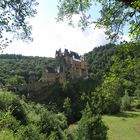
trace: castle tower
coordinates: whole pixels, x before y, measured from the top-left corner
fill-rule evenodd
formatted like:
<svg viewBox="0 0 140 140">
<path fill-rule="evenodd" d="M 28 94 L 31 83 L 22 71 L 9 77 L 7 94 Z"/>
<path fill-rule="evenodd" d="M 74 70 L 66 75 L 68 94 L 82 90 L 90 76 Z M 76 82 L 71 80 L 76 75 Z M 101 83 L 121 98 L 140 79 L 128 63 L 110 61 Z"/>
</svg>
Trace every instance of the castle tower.
<svg viewBox="0 0 140 140">
<path fill-rule="evenodd" d="M 63 54 L 60 48 L 58 51 L 56 51 L 55 57 L 56 61 L 56 65 L 55 72 L 52 72 L 54 73 L 48 71 L 45 75 L 43 80 L 45 81 L 49 81 L 51 84 L 51 80 L 53 84 L 57 78 L 59 82 L 62 83 L 67 80 L 82 78 L 84 78 L 88 77 L 88 65 L 86 61 L 85 62 L 85 57 L 83 56 L 79 56 L 79 54 L 75 52 L 70 51 L 70 53 L 66 48 Z"/>
</svg>

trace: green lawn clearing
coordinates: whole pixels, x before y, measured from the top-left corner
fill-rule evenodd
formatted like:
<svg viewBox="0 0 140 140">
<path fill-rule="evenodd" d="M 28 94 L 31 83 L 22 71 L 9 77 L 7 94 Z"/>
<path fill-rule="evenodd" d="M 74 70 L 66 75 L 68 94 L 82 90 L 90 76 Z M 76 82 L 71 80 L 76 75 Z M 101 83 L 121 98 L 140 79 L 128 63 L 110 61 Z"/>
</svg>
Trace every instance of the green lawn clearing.
<svg viewBox="0 0 140 140">
<path fill-rule="evenodd" d="M 108 136 L 109 140 L 140 140 L 140 110 L 136 110 L 138 111 L 127 111 L 117 114 L 119 115 L 111 116 L 107 115 L 103 116 L 103 120 L 105 123 L 109 128 L 108 132 Z"/>
</svg>

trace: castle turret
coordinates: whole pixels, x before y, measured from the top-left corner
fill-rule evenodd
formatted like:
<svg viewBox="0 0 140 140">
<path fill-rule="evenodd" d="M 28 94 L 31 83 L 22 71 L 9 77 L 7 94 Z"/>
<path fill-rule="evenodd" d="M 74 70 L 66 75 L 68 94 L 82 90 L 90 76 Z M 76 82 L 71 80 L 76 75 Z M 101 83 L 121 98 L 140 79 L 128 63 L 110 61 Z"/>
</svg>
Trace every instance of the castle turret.
<svg viewBox="0 0 140 140">
<path fill-rule="evenodd" d="M 85 62 L 85 58 L 84 56 L 80 56 L 78 53 L 70 51 L 70 53 L 66 48 L 63 54 L 61 51 L 61 49 L 57 50 L 59 51 L 56 51 L 55 57 L 56 61 L 56 73 L 50 73 L 50 75 L 49 77 L 49 72 L 47 72 L 46 80 L 47 82 L 47 78 L 48 76 L 48 81 L 52 80 L 53 79 L 58 79 L 59 76 L 59 82 L 62 83 L 66 80 L 81 78 L 84 78 L 88 76 L 88 65 L 86 61 Z M 51 80 L 51 75 L 55 75 L 54 76 Z M 57 78 L 54 77 L 57 75 Z"/>
</svg>

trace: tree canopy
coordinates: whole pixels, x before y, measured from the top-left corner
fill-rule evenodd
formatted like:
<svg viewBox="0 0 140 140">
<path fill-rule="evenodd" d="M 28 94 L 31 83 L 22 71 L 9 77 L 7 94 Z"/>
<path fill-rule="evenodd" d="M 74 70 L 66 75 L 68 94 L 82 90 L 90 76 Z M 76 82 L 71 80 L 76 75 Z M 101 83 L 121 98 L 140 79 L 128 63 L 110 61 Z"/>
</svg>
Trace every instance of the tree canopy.
<svg viewBox="0 0 140 140">
<path fill-rule="evenodd" d="M 23 40 L 32 40 L 31 35 L 31 27 L 28 22 L 28 18 L 32 17 L 36 14 L 36 10 L 35 7 L 38 3 L 37 4 L 36 0 L 1 0 L 0 3 L 0 49 L 2 49 L 6 47 L 6 46 L 12 41 L 7 38 L 5 34 L 8 32 L 13 33 L 15 37 L 17 37 Z"/>
<path fill-rule="evenodd" d="M 127 24 L 129 24 L 129 33 L 131 37 L 135 40 L 139 40 L 140 38 L 140 1 L 138 0 L 60 0 L 59 3 L 58 7 L 59 11 L 58 14 L 58 18 L 59 20 L 63 20 L 66 17 L 71 20 L 72 19 L 72 15 L 77 14 L 78 14 L 82 15 L 80 20 L 80 24 L 82 28 L 83 29 L 92 23 L 96 23 L 96 26 L 101 27 L 106 29 L 106 32 L 105 32 L 111 40 L 116 40 L 119 36 L 123 34 L 123 27 Z M 102 8 L 100 11 L 101 17 L 96 21 L 92 21 L 91 16 L 89 13 L 89 11 L 95 3 L 96 4 L 99 3 L 102 7 Z"/>
</svg>

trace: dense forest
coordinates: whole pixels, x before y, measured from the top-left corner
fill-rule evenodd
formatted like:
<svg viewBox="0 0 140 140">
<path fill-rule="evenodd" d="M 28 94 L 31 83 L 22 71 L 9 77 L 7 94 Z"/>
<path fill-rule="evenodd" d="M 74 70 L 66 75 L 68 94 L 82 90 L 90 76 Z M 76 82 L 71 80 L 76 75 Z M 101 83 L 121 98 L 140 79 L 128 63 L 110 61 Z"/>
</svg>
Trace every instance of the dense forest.
<svg viewBox="0 0 140 140">
<path fill-rule="evenodd" d="M 55 66 L 55 62 L 53 58 L 37 57 L 29 57 L 20 55 L 10 54 L 12 55 L 6 54 L 1 54 L 0 57 L 0 83 L 5 84 L 9 82 L 13 79 L 21 79 L 21 82 L 18 82 L 18 84 L 23 83 L 27 83 L 29 82 L 29 78 L 31 74 L 34 74 L 36 78 L 36 82 L 37 81 L 41 78 L 42 74 L 42 72 L 46 69 L 50 67 L 53 68 Z"/>
<path fill-rule="evenodd" d="M 110 44 L 94 48 L 91 52 L 85 54 L 89 65 L 89 78 L 85 80 L 80 79 L 80 80 L 65 81 L 63 84 L 55 83 L 55 85 L 51 85 L 48 90 L 43 92 L 50 95 L 44 97 L 43 101 L 39 102 L 35 102 L 34 100 L 25 97 L 18 93 L 13 93 L 9 92 L 2 86 L 0 92 L 0 124 L 1 130 L 0 137 L 3 139 L 23 140 L 21 139 L 36 139 L 65 140 L 77 140 L 81 139 L 86 140 L 103 140 L 107 138 L 107 130 L 109 129 L 102 120 L 102 115 L 112 114 L 113 115 L 126 110 L 139 109 L 140 107 L 140 87 L 139 83 L 140 75 L 140 48 L 137 44 L 132 42 L 132 43 L 123 44 L 118 45 Z M 55 63 L 54 59 L 50 58 L 30 57 L 15 55 L 0 55 L 0 65 L 2 66 L 0 70 L 1 80 L 1 85 L 4 85 L 12 78 L 16 76 L 21 80 L 21 77 L 28 83 L 29 72 L 35 72 L 38 77 L 38 81 L 43 70 L 48 67 L 54 67 Z M 76 124 L 76 129 L 72 130 L 70 128 L 72 124 Z"/>
<path fill-rule="evenodd" d="M 118 45 L 110 44 L 96 47 L 90 52 L 85 54 L 89 65 L 89 74 L 87 79 L 80 79 L 66 80 L 61 84 L 57 81 L 52 85 L 41 87 L 35 97 L 42 100 L 34 100 L 30 94 L 29 90 L 21 92 L 16 89 L 14 91 L 8 90 L 7 85 L 10 85 L 11 87 L 29 85 L 30 81 L 30 76 L 33 75 L 36 77 L 33 81 L 40 81 L 42 73 L 46 68 L 51 68 L 55 67 L 55 61 L 53 58 L 27 57 L 19 55 L 0 55 L 0 140 L 108 140 L 139 140 L 140 136 L 140 0 L 59 0 L 57 7 L 57 22 L 64 21 L 75 28 L 75 21 L 73 22 L 75 15 L 79 17 L 76 21 L 76 25 L 85 31 L 87 27 L 94 27 L 103 30 L 108 40 L 115 43 L 118 42 L 127 34 L 130 40 L 129 42 L 122 42 Z M 32 27 L 30 24 L 30 18 L 34 17 L 37 13 L 37 7 L 39 0 L 0 0 L 0 53 L 11 44 L 13 38 L 21 39 L 23 41 L 33 41 L 32 34 Z M 95 11 L 98 6 L 100 15 Z M 46 10 L 40 9 L 41 13 Z M 94 19 L 94 15 L 98 17 Z M 35 94 L 33 90 L 31 94 Z"/>
</svg>

